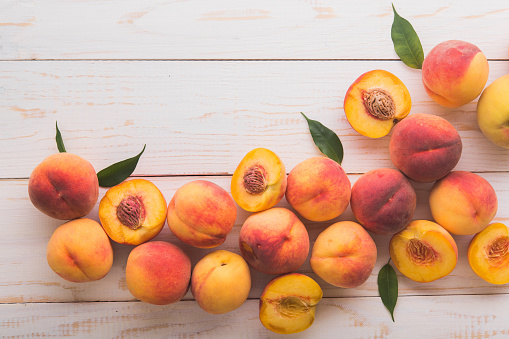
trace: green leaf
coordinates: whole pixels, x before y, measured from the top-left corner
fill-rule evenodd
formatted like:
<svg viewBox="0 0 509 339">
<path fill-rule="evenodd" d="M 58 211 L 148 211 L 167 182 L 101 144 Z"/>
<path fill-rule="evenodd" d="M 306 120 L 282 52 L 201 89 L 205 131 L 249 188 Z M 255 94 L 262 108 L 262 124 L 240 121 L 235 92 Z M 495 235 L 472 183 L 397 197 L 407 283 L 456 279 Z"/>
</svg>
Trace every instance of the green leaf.
<svg viewBox="0 0 509 339">
<path fill-rule="evenodd" d="M 58 124 L 56 121 L 56 139 L 57 147 L 60 153 L 65 153 L 66 151 L 62 138 L 61 134 L 58 128 Z"/>
<path fill-rule="evenodd" d="M 144 145 L 142 151 L 137 155 L 131 158 L 113 164 L 97 173 L 97 176 L 99 180 L 99 186 L 104 187 L 111 187 L 116 185 L 120 183 L 129 177 L 134 171 L 140 158 L 143 153 L 145 149 L 146 145 Z"/>
<path fill-rule="evenodd" d="M 331 159 L 337 162 L 341 165 L 343 158 L 343 147 L 341 142 L 338 136 L 331 130 L 316 120 L 308 119 L 305 114 L 301 112 L 307 121 L 311 135 L 315 144 L 320 150 L 324 154 Z"/>
<path fill-rule="evenodd" d="M 410 67 L 416 69 L 422 69 L 422 64 L 424 60 L 424 52 L 419 38 L 410 22 L 398 15 L 393 4 L 392 6 L 394 14 L 394 19 L 391 30 L 391 36 L 396 53 L 405 64 Z"/>
<path fill-rule="evenodd" d="M 378 276 L 378 286 L 379 294 L 381 298 L 383 303 L 390 313 L 394 323 L 394 310 L 397 302 L 398 294 L 398 282 L 396 273 L 394 269 L 390 264 L 390 259 L 389 262 L 380 269 Z"/>
</svg>

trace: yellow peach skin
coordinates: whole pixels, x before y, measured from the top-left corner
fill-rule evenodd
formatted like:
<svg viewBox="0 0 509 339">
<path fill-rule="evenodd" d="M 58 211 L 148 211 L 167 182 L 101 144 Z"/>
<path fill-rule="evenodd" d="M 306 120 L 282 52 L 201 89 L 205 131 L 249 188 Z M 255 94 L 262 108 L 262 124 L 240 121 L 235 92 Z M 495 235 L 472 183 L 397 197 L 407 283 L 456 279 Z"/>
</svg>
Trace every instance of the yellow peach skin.
<svg viewBox="0 0 509 339">
<path fill-rule="evenodd" d="M 194 180 L 183 185 L 176 191 L 168 206 L 167 217 L 168 226 L 174 235 L 184 242 L 190 245 L 201 248 L 210 248 L 215 247 L 223 243 L 228 235 L 231 231 L 236 219 L 237 211 L 234 200 L 223 188 L 212 182 L 204 180 Z"/>
<path fill-rule="evenodd" d="M 446 276 L 454 270 L 458 259 L 458 252 L 456 243 L 453 237 L 442 227 L 434 222 L 426 220 L 414 220 L 403 230 L 392 237 L 389 246 L 390 256 L 396 267 L 402 274 L 408 278 L 417 282 L 430 282 Z"/>
<path fill-rule="evenodd" d="M 452 108 L 464 105 L 472 101 L 480 95 L 487 81 L 489 73 L 489 66 L 486 57 L 478 47 L 468 42 L 457 40 L 450 40 L 441 43 L 434 47 L 425 57 L 422 67 L 422 78 L 425 89 L 428 94 L 434 101 L 443 106 Z"/>
<path fill-rule="evenodd" d="M 162 229 L 166 220 L 166 213 L 167 211 L 165 198 L 159 189 L 151 182 L 145 179 L 132 179 L 110 188 L 101 200 L 99 206 L 99 217 L 102 225 L 109 237 L 116 242 L 124 244 L 138 245 L 151 239 L 158 235 Z"/>
<path fill-rule="evenodd" d="M 349 205 L 351 193 L 351 184 L 344 170 L 337 162 L 325 157 L 312 157 L 300 163 L 294 167 L 288 176 L 288 183 L 286 193 L 286 198 L 289 203 L 300 215 L 309 220 L 314 221 L 325 221 L 333 219 L 337 217 L 343 213 Z"/>
<path fill-rule="evenodd" d="M 204 256 L 195 266 L 192 272 L 191 283 L 191 290 L 195 299 L 203 310 L 212 314 L 223 314 L 234 310 L 241 306 L 248 298 L 251 287 L 251 278 L 249 266 L 240 255 L 226 250 L 218 250 Z"/>
<path fill-rule="evenodd" d="M 113 261 L 113 252 L 110 240 L 99 223 L 93 220 L 85 218 L 80 218 L 65 223 L 56 229 L 50 239 L 47 246 L 47 260 L 51 269 L 61 277 L 66 280 L 73 282 L 88 282 L 102 279 L 111 269 Z"/>
<path fill-rule="evenodd" d="M 492 142 L 497 145 L 509 149 L 509 73 L 497 79 L 487 87 L 482 93 L 477 105 L 477 122 L 483 134 Z"/>
<path fill-rule="evenodd" d="M 509 232 L 507 226 L 501 223 L 494 223 L 489 225 L 483 230 L 475 235 L 472 239 L 469 245 L 467 255 L 470 267 L 479 277 L 492 284 L 504 284 L 509 283 Z"/>
<path fill-rule="evenodd" d="M 313 324 L 317 305 L 321 299 L 323 294 L 321 287 L 311 278 L 305 275 L 297 273 L 291 273 L 273 279 L 267 284 L 262 293 L 259 304 L 259 317 L 262 324 L 268 329 L 276 333 L 285 334 L 297 333 L 305 330 Z"/>
</svg>

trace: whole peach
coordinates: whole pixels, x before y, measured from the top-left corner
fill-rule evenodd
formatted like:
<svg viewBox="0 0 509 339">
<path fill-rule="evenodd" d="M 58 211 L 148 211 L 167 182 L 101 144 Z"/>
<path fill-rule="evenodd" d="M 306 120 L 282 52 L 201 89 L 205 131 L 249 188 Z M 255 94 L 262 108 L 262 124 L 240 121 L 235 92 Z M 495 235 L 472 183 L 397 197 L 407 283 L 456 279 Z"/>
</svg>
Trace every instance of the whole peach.
<svg viewBox="0 0 509 339">
<path fill-rule="evenodd" d="M 223 314 L 234 310 L 241 306 L 248 297 L 251 287 L 251 279 L 250 270 L 245 260 L 239 254 L 224 250 L 218 250 L 204 256 L 193 268 L 191 280 L 191 290 L 194 297 L 202 309 L 211 314 Z"/>
<path fill-rule="evenodd" d="M 64 223 L 55 230 L 50 239 L 47 246 L 47 260 L 51 269 L 61 277 L 66 280 L 73 282 L 88 282 L 101 279 L 110 271 L 113 261 L 113 251 L 109 238 L 99 223 L 93 220 L 85 218 L 81 218 Z"/>
<path fill-rule="evenodd" d="M 365 282 L 369 277 L 374 267 L 377 257 L 377 249 L 373 240 L 369 234 L 360 224 L 349 221 L 342 221 L 334 224 L 328 227 L 319 234 L 313 246 L 310 262 L 312 270 L 321 278 L 330 284 L 338 287 L 349 288 L 357 287 Z"/>
<path fill-rule="evenodd" d="M 386 235 L 397 233 L 406 227 L 411 220 L 416 207 L 417 200 L 415 191 L 409 180 L 400 172 L 396 170 L 388 168 L 382 168 L 370 171 L 362 175 L 354 184 L 352 188 L 351 207 L 354 215 L 360 224 L 373 233 Z"/>
<path fill-rule="evenodd" d="M 177 302 L 187 293 L 191 275 L 191 262 L 187 254 L 174 244 L 162 241 L 150 241 L 137 246 L 130 253 L 127 261 L 126 270 L 126 280 L 127 286 L 132 295 L 143 302 L 159 305 L 165 305 Z"/>
<path fill-rule="evenodd" d="M 201 248 L 210 248 L 215 247 L 221 244 L 225 241 L 226 237 L 231 231 L 236 219 L 237 211 L 234 200 L 223 188 L 216 184 L 205 180 L 195 180 L 185 184 L 176 191 L 168 206 L 167 215 L 168 226 L 175 236 L 176 236 L 182 241 L 190 245 Z"/>
<path fill-rule="evenodd" d="M 413 180 L 419 182 L 432 182 L 442 178 L 450 172 L 458 164 L 462 151 L 462 142 L 459 134 L 452 124 L 446 120 L 438 116 L 427 114 L 412 114 L 397 124 L 393 130 L 389 145 L 390 157 L 395 166 L 408 177 Z"/>
<path fill-rule="evenodd" d="M 98 179 L 95 171 L 93 167 L 88 161 L 77 155 L 69 153 L 55 153 L 44 159 L 31 173 L 28 185 L 28 191 L 30 199 L 34 206 L 42 212 L 53 218 L 64 220 L 74 219 L 87 215 L 93 208 L 98 200 L 99 188 Z"/>
<path fill-rule="evenodd" d="M 284 208 L 273 208 L 253 214 L 246 219 L 241 229 L 239 237 L 240 250 L 244 258 L 254 269 L 267 274 L 284 274 L 297 270 L 305 261 L 309 252 L 309 238 L 308 233 L 304 225 L 293 212 Z"/>
<path fill-rule="evenodd" d="M 319 156 L 310 158 L 296 165 L 289 174 L 286 192 L 286 198 L 288 202 L 300 215 L 309 220 L 314 221 L 326 221 L 337 217 L 342 214 L 349 205 L 351 193 L 351 184 L 343 168 L 336 162 L 328 158 Z"/>
<path fill-rule="evenodd" d="M 487 81 L 489 72 L 489 66 L 486 57 L 478 47 L 468 42 L 457 40 L 450 40 L 441 43 L 434 47 L 427 55 L 424 60 L 422 67 L 422 80 L 426 91 L 433 100 L 439 104 L 446 107 L 458 107 L 469 103 L 480 95 Z"/>
</svg>

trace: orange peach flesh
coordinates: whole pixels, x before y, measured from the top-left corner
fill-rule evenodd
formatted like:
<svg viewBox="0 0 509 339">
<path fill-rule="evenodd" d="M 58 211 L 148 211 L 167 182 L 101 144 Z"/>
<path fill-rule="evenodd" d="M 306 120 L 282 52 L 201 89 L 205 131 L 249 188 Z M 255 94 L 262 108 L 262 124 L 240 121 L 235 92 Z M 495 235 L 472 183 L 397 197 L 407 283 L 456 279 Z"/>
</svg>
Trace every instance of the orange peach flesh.
<svg viewBox="0 0 509 339">
<path fill-rule="evenodd" d="M 298 273 L 291 273 L 275 278 L 267 284 L 260 298 L 259 307 L 259 315 L 261 323 L 268 329 L 276 333 L 287 334 L 295 333 L 303 331 L 308 328 L 313 324 L 315 315 L 316 307 L 322 297 L 323 293 L 318 283 L 309 277 Z"/>
<path fill-rule="evenodd" d="M 488 226 L 482 231 L 476 234 L 472 239 L 469 245 L 467 255 L 469 263 L 472 269 L 479 277 L 492 284 L 504 284 L 509 283 L 509 234 L 508 229 L 503 223 L 493 223 Z"/>
<path fill-rule="evenodd" d="M 411 107 L 411 99 L 408 90 L 401 80 L 391 73 L 384 70 L 373 70 L 363 74 L 348 88 L 344 101 L 344 107 L 345 113 L 349 122 L 354 129 L 362 135 L 374 138 L 378 138 L 387 135 L 394 125 L 409 114 Z"/>
<path fill-rule="evenodd" d="M 458 257 L 458 252 L 456 244 L 453 238 L 447 231 L 437 224 L 433 222 L 425 220 L 414 220 L 403 230 L 393 236 L 390 242 L 390 256 L 396 267 L 401 273 L 410 279 L 419 282 L 430 282 L 448 275 L 455 268 Z"/>
</svg>

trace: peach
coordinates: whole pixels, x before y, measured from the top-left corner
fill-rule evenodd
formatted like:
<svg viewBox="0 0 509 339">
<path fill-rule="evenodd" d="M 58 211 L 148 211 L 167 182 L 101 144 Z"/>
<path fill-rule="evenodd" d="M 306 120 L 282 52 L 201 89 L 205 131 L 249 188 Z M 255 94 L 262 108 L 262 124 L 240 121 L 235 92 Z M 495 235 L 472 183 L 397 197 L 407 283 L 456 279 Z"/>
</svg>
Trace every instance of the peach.
<svg viewBox="0 0 509 339">
<path fill-rule="evenodd" d="M 402 274 L 408 278 L 417 282 L 430 282 L 448 275 L 455 268 L 458 257 L 458 253 L 457 246 L 453 237 L 442 227 L 434 222 L 426 220 L 414 220 L 403 230 L 394 235 L 391 239 L 389 244 L 390 256 L 396 267 Z"/>
<path fill-rule="evenodd" d="M 379 138 L 387 135 L 395 124 L 407 116 L 411 109 L 411 98 L 408 89 L 400 79 L 390 72 L 383 70 L 372 70 L 361 75 L 348 89 L 344 99 L 344 110 L 347 118 L 351 126 L 359 133 L 365 136 L 373 138 Z"/>
<path fill-rule="evenodd" d="M 477 233 L 483 230 L 492 220 L 497 213 L 498 203 L 496 192 L 487 180 L 476 174 L 465 171 L 453 171 L 445 177 L 434 184 L 430 192 L 429 199 L 429 204 L 433 218 L 439 224 L 451 233 L 458 235 L 469 235 Z"/>
<path fill-rule="evenodd" d="M 251 212 L 259 212 L 270 208 L 276 205 L 283 197 L 285 193 L 287 184 L 287 177 L 284 164 L 278 156 L 270 150 L 263 148 L 256 148 L 247 153 L 241 161 L 233 174 L 231 182 L 231 193 L 233 198 L 238 205 L 245 210 Z"/>
<path fill-rule="evenodd" d="M 316 308 L 323 295 L 321 287 L 311 278 L 305 275 L 297 273 L 290 273 L 272 279 L 265 287 L 260 298 L 259 307 L 259 318 L 262 324 L 268 329 L 274 332 L 282 334 L 289 334 L 303 331 L 310 327 L 314 321 Z"/>
<path fill-rule="evenodd" d="M 452 124 L 440 117 L 427 114 L 412 114 L 396 125 L 390 140 L 389 150 L 391 159 L 394 165 L 409 178 L 418 182 L 432 182 L 442 178 L 450 172 L 458 164 L 462 151 L 462 142 L 459 134 Z"/>
<path fill-rule="evenodd" d="M 174 244 L 162 241 L 150 241 L 137 246 L 129 254 L 126 266 L 126 281 L 128 289 L 133 296 L 144 302 L 157 305 L 166 305 L 174 303 L 182 299 L 188 290 L 191 274 L 191 261 L 187 254 Z"/>
<path fill-rule="evenodd" d="M 489 225 L 483 230 L 475 235 L 472 239 L 469 245 L 467 255 L 470 266 L 477 275 L 486 281 L 492 284 L 504 284 L 509 283 L 509 230 L 503 223 L 494 223 Z"/>
<path fill-rule="evenodd" d="M 396 170 L 388 168 L 382 168 L 367 172 L 357 179 L 352 188 L 351 204 L 352 212 L 361 225 L 369 231 L 378 234 L 385 235 L 394 234 L 405 228 L 411 221 L 415 210 L 417 200 L 415 191 L 409 180 L 400 172 Z"/>
<path fill-rule="evenodd" d="M 151 239 L 160 233 L 164 225 L 166 218 L 166 201 L 160 190 L 151 182 L 145 179 L 133 179 L 121 183 L 108 189 L 104 196 L 101 200 L 99 206 L 99 218 L 103 227 L 110 238 L 118 243 L 134 245 L 138 245 Z"/>
<path fill-rule="evenodd" d="M 326 221 L 337 217 L 345 211 L 349 204 L 351 193 L 351 184 L 343 168 L 337 162 L 325 157 L 320 156 L 310 158 L 296 165 L 289 174 L 286 192 L 286 198 L 288 202 L 300 215 L 309 220 L 314 221 Z"/>
<path fill-rule="evenodd" d="M 191 281 L 191 290 L 195 299 L 203 310 L 212 314 L 223 314 L 234 310 L 241 306 L 247 299 L 251 288 L 251 279 L 250 270 L 245 260 L 239 254 L 224 250 L 218 250 L 204 256 L 195 266 L 192 272 Z"/>
<path fill-rule="evenodd" d="M 79 283 L 100 280 L 110 271 L 113 261 L 113 252 L 110 240 L 99 223 L 91 219 L 81 218 L 69 221 L 63 224 L 56 229 L 49 240 L 47 247 L 47 261 L 51 269 L 61 277 L 67 281 Z"/>
<path fill-rule="evenodd" d="M 509 148 L 509 99 L 507 95 L 509 92 L 509 74 L 507 74 L 495 80 L 495 81 L 485 88 L 479 99 L 477 106 L 477 122 L 483 134 L 492 142 L 497 145 L 505 148 Z"/>
<path fill-rule="evenodd" d="M 98 179 L 95 171 L 93 167 L 88 161 L 77 155 L 69 153 L 57 153 L 49 156 L 42 161 L 31 173 L 28 185 L 28 192 L 31 201 L 36 208 L 47 215 L 53 218 L 64 220 L 79 218 L 88 214 L 93 208 L 98 200 L 99 188 Z"/>
<path fill-rule="evenodd" d="M 489 66 L 486 57 L 478 47 L 468 42 L 456 40 L 450 40 L 441 43 L 434 47 L 426 56 L 423 62 L 422 69 L 422 80 L 426 91 L 431 98 L 440 105 L 453 108 L 462 106 L 472 101 L 480 95 L 487 81 L 489 72 Z"/>
<path fill-rule="evenodd" d="M 210 248 L 215 247 L 221 244 L 225 241 L 226 237 L 231 231 L 236 219 L 237 211 L 234 200 L 223 188 L 212 182 L 204 180 L 194 180 L 183 185 L 176 191 L 168 206 L 167 215 L 167 219 L 168 225 L 173 234 L 182 241 L 195 247 L 204 248 Z"/>
<path fill-rule="evenodd" d="M 369 234 L 360 224 L 349 221 L 343 221 L 332 224 L 319 234 L 313 246 L 310 262 L 312 270 L 321 278 L 331 285 L 344 288 L 353 288 L 361 285 L 368 279 L 374 267 L 377 257 L 377 249 L 373 240 Z"/>
<path fill-rule="evenodd" d="M 271 209 L 253 214 L 248 217 L 241 228 L 239 237 L 240 251 L 245 260 L 255 269 L 263 273 L 270 274 L 284 274 L 297 270 L 305 261 L 309 252 L 309 238 L 308 233 L 304 225 L 293 212 L 284 208 L 271 208 Z"/>
</svg>

